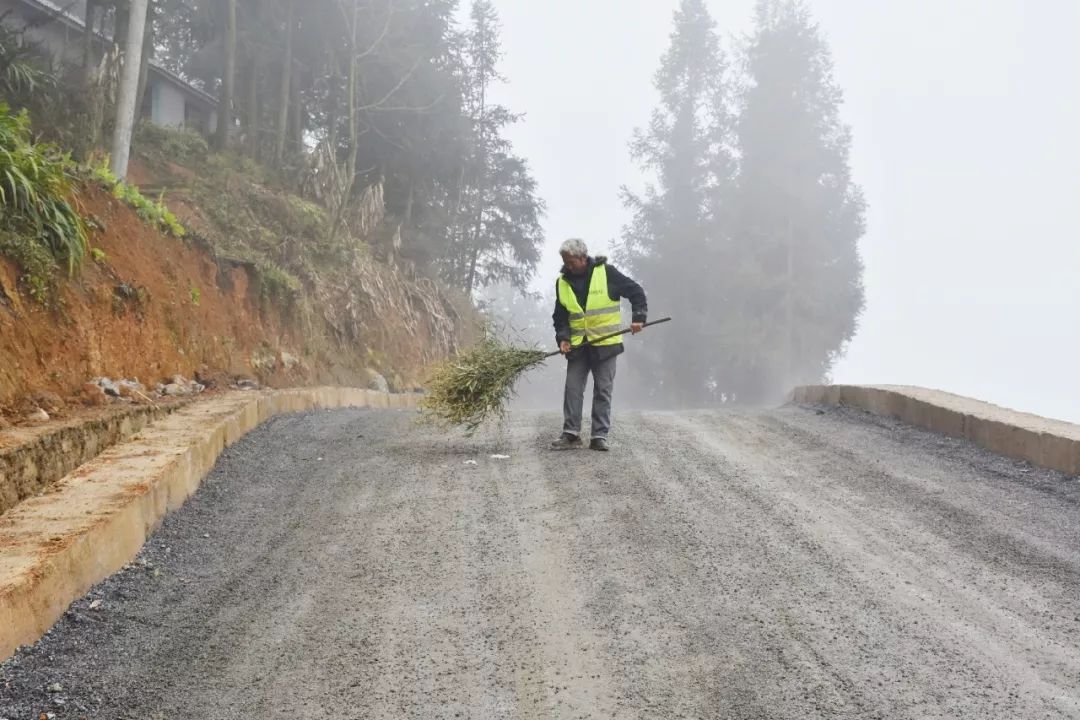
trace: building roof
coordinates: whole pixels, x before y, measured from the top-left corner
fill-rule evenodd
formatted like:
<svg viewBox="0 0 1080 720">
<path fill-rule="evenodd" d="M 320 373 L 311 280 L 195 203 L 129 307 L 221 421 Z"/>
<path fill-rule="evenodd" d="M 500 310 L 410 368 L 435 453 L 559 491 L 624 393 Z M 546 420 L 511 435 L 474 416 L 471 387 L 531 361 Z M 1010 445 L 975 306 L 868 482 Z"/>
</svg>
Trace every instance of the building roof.
<svg viewBox="0 0 1080 720">
<path fill-rule="evenodd" d="M 179 75 L 166 68 L 156 61 L 150 60 L 148 71 L 175 86 L 190 96 L 213 109 L 218 106 L 218 98 L 195 86 Z M 60 6 L 53 0 L 15 0 L 19 3 L 47 14 L 65 25 L 81 32 L 85 32 L 85 24 L 83 20 L 69 12 L 70 3 L 65 7 Z M 110 41 L 112 39 L 98 33 L 103 39 Z"/>
</svg>

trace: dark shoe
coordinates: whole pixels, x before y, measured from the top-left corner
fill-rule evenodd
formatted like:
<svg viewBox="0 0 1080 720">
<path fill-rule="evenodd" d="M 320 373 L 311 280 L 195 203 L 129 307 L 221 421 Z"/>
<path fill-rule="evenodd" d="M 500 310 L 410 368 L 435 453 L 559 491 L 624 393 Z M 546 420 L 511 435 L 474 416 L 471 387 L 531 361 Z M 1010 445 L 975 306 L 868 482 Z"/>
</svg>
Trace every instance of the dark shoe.
<svg viewBox="0 0 1080 720">
<path fill-rule="evenodd" d="M 610 450 L 607 439 L 603 438 L 593 438 L 590 443 L 590 449 L 595 451 L 606 452 Z"/>
<path fill-rule="evenodd" d="M 580 437 L 569 433 L 563 433 L 558 440 L 551 443 L 550 448 L 554 450 L 568 450 L 582 447 L 582 441 Z"/>
</svg>

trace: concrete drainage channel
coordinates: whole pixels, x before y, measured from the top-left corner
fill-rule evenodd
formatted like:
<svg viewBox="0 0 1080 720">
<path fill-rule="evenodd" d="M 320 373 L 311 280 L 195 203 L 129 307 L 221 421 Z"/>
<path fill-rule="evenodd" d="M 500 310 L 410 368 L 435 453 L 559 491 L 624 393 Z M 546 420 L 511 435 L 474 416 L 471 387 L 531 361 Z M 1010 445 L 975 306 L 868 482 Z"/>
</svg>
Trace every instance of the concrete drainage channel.
<svg viewBox="0 0 1080 720">
<path fill-rule="evenodd" d="M 102 410 L 95 417 L 77 419 L 43 427 L 26 427 L 6 430 L 0 448 L 0 516 L 20 502 L 39 494 L 79 466 L 91 460 L 110 447 L 127 439 L 144 428 L 186 405 L 187 400 L 133 408 L 121 407 Z"/>
<path fill-rule="evenodd" d="M 151 424 L 151 414 L 106 428 L 105 439 L 122 440 L 61 479 L 45 494 L 24 500 L 0 516 L 0 660 L 8 658 L 20 645 L 32 643 L 43 635 L 73 601 L 132 560 L 161 519 L 193 494 L 225 448 L 268 419 L 279 414 L 326 408 L 363 407 L 415 409 L 419 397 L 348 388 L 316 388 L 263 392 L 235 392 L 183 407 Z M 94 443 L 73 443 L 67 439 L 73 457 L 55 467 L 64 468 L 95 449 Z M 53 451 L 63 451 L 62 442 Z"/>
</svg>

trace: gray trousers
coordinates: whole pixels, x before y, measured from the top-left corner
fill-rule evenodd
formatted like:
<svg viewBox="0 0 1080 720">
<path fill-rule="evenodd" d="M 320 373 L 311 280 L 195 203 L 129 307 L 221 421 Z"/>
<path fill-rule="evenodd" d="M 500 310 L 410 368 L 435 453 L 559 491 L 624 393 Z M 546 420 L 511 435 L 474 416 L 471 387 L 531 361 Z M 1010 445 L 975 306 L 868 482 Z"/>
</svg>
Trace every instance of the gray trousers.
<svg viewBox="0 0 1080 720">
<path fill-rule="evenodd" d="M 616 370 L 617 355 L 601 362 L 592 363 L 586 353 L 581 353 L 579 357 L 571 357 L 567 363 L 567 372 L 564 397 L 564 433 L 580 436 L 581 432 L 584 394 L 590 370 L 592 372 L 594 385 L 592 412 L 591 438 L 607 438 L 611 427 L 612 400 Z"/>
</svg>

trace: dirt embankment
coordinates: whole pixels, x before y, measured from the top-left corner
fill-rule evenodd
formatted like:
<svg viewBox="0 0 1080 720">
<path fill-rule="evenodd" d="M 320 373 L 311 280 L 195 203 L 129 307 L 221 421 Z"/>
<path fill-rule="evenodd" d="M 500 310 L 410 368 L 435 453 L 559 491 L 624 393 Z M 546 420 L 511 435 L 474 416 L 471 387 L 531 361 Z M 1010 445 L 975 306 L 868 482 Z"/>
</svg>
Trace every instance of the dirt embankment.
<svg viewBox="0 0 1080 720">
<path fill-rule="evenodd" d="M 20 289 L 17 267 L 0 256 L 0 418 L 21 419 L 36 398 L 57 396 L 77 406 L 85 381 L 98 376 L 136 378 L 149 387 L 176 374 L 217 378 L 247 376 L 273 386 L 331 383 L 368 386 L 372 371 L 383 374 L 393 387 L 408 388 L 419 382 L 426 364 L 452 351 L 468 330 L 467 312 L 445 297 L 434 284 L 373 260 L 357 264 L 353 278 L 336 288 L 307 286 L 297 290 L 306 302 L 286 302 L 269 291 L 255 263 L 217 257 L 210 244 L 191 235 L 186 241 L 163 235 L 141 220 L 133 210 L 99 187 L 86 187 L 78 199 L 95 229 L 91 238 L 92 255 L 72 280 L 62 283 L 57 310 L 44 309 Z"/>
</svg>

